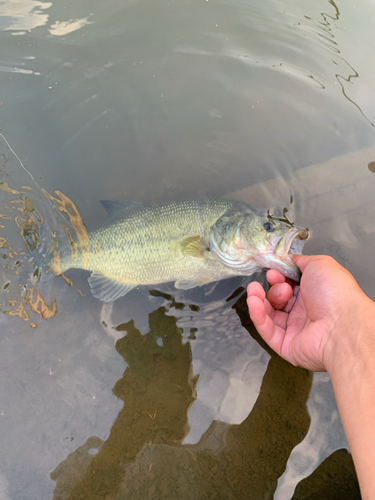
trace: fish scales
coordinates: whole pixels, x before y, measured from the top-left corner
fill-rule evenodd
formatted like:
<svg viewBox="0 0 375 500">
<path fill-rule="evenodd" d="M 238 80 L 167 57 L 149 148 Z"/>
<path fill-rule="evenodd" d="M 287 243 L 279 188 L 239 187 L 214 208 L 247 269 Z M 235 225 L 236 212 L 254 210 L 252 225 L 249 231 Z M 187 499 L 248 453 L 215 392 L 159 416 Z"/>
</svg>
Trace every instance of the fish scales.
<svg viewBox="0 0 375 500">
<path fill-rule="evenodd" d="M 225 212 L 242 203 L 225 200 L 183 200 L 178 202 L 172 201 L 128 210 L 107 225 L 90 233 L 90 261 L 89 270 L 102 272 L 107 277 L 137 284 L 153 284 L 187 278 L 194 279 L 211 277 L 214 281 L 237 273 L 221 263 L 216 258 L 199 259 L 184 255 L 178 247 L 179 242 L 190 236 L 198 236 L 204 241 L 209 241 L 210 228 Z M 62 268 L 82 267 L 81 261 L 62 260 Z"/>
<path fill-rule="evenodd" d="M 89 233 L 89 251 L 86 246 L 70 247 L 71 243 L 57 242 L 58 256 L 52 253 L 53 262 L 43 266 L 55 275 L 72 268 L 83 268 L 92 272 L 88 279 L 93 295 L 105 301 L 115 300 L 139 285 L 153 285 L 174 281 L 176 288 L 187 289 L 236 275 L 250 275 L 263 269 L 277 269 L 289 278 L 299 281 L 300 271 L 290 258 L 290 252 L 302 250 L 301 244 L 292 249 L 295 239 L 304 240 L 308 238 L 308 230 L 294 226 L 288 219 L 272 217 L 269 213 L 242 202 L 223 199 L 186 199 L 169 201 L 149 206 L 125 202 L 102 201 L 110 216 L 105 226 Z"/>
</svg>

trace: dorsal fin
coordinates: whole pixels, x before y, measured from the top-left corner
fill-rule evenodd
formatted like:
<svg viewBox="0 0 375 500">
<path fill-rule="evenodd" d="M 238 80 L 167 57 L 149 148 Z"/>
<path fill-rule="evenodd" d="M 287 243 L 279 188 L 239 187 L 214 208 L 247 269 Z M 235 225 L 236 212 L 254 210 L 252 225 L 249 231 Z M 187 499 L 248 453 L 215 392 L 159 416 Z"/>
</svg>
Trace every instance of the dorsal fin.
<svg viewBox="0 0 375 500">
<path fill-rule="evenodd" d="M 100 200 L 110 218 L 117 216 L 120 213 L 137 208 L 141 208 L 144 203 L 140 202 L 118 201 L 106 200 Z"/>
</svg>

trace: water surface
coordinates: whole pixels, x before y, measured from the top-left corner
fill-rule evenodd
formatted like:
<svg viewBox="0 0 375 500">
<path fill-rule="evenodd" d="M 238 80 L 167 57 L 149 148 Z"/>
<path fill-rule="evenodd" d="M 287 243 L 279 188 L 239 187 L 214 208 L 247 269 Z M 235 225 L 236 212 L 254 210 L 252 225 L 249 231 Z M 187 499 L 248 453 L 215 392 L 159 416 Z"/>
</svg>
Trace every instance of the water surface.
<svg viewBox="0 0 375 500">
<path fill-rule="evenodd" d="M 360 6 L 347 1 L 217 2 L 209 1 L 46 2 L 29 0 L 19 3 L 0 1 L 0 129 L 14 151 L 1 139 L 1 180 L 18 192 L 30 186 L 45 223 L 61 225 L 60 212 L 45 199 L 14 154 L 18 156 L 39 186 L 53 195 L 55 188 L 73 201 L 88 230 L 101 226 L 106 218 L 100 199 L 119 199 L 152 202 L 185 196 L 230 196 L 267 208 L 287 206 L 298 224 L 308 226 L 313 231 L 305 252 L 330 254 L 350 269 L 366 292 L 375 299 L 374 247 L 375 63 L 372 44 L 375 15 L 370 1 Z M 0 413 L 1 423 L 0 496 L 7 500 L 106 498 L 220 499 L 309 498 L 315 490 L 324 498 L 358 497 L 355 474 L 328 376 L 294 368 L 273 354 L 255 332 L 246 312 L 244 290 L 249 280 L 236 278 L 182 293 L 170 285 L 137 289 L 114 303 L 105 305 L 91 296 L 84 270 L 66 273 L 73 286 L 59 277 L 44 287 L 43 296 L 49 308 L 56 299 L 57 312 L 48 319 L 25 305 L 29 318 L 0 314 Z M 24 244 L 19 227 L 13 223 L 19 195 L 2 189 L 0 197 L 3 233 L 17 250 Z M 2 311 L 10 307 L 7 288 L 1 292 Z M 10 269 L 3 267 L 0 286 L 7 283 Z"/>
</svg>

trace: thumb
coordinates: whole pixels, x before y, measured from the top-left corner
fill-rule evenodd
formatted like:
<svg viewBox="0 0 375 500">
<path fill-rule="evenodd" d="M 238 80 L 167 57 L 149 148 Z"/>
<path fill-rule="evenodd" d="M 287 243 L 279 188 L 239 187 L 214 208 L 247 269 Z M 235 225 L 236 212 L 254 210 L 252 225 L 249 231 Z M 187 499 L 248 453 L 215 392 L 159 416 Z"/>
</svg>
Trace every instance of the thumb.
<svg viewBox="0 0 375 500">
<path fill-rule="evenodd" d="M 302 273 L 303 273 L 307 265 L 315 256 L 293 254 L 291 258 L 292 258 L 292 260 L 300 269 Z"/>
</svg>

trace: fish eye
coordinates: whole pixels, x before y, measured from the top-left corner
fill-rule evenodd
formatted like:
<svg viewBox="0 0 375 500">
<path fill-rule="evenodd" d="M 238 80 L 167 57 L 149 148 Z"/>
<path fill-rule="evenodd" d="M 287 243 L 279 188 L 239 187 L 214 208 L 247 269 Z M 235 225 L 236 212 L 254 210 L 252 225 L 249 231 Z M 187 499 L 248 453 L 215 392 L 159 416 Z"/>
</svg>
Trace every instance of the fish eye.
<svg viewBox="0 0 375 500">
<path fill-rule="evenodd" d="M 271 222 L 268 221 L 263 224 L 264 229 L 268 232 L 270 232 L 274 231 L 275 227 L 274 226 Z"/>
</svg>

